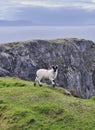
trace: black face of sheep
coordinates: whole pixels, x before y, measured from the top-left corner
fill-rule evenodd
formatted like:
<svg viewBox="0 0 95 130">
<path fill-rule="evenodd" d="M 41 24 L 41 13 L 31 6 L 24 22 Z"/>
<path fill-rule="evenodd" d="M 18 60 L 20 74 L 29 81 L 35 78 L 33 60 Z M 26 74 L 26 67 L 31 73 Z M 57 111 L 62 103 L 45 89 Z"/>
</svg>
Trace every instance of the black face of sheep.
<svg viewBox="0 0 95 130">
<path fill-rule="evenodd" d="M 57 71 L 58 67 L 59 66 L 55 66 L 53 65 L 52 67 L 55 73 Z"/>
</svg>

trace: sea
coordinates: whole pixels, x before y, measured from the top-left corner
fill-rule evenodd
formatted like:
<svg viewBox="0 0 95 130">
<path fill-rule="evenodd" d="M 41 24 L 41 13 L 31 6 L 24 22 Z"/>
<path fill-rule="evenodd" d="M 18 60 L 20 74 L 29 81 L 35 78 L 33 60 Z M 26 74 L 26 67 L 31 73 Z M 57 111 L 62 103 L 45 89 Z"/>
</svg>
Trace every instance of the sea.
<svg viewBox="0 0 95 130">
<path fill-rule="evenodd" d="M 44 40 L 57 39 L 72 38 L 76 38 L 81 39 L 91 40 L 95 42 L 95 26 L 3 26 L 1 27 L 0 25 L 0 44 L 8 43 L 13 42 L 25 41 L 30 40 L 36 40 L 40 39 Z"/>
</svg>

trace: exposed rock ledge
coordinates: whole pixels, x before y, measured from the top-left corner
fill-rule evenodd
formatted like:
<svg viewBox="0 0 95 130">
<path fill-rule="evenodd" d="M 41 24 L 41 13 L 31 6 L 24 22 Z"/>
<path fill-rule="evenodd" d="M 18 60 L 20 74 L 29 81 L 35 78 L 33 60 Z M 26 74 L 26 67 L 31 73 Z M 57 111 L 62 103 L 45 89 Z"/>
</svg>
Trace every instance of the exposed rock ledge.
<svg viewBox="0 0 95 130">
<path fill-rule="evenodd" d="M 70 90 L 74 90 L 80 97 L 84 98 L 88 98 L 95 95 L 95 43 L 91 41 L 82 39 L 78 39 L 72 38 L 74 39 L 63 39 L 47 41 L 43 40 L 39 40 L 22 42 L 11 43 L 3 45 L 0 45 L 0 76 L 15 76 L 28 80 L 34 80 L 35 76 L 35 73 L 38 68 L 47 68 L 51 65 L 54 64 L 58 64 L 59 68 L 58 79 L 57 77 L 57 82 L 59 86 L 64 87 Z"/>
</svg>

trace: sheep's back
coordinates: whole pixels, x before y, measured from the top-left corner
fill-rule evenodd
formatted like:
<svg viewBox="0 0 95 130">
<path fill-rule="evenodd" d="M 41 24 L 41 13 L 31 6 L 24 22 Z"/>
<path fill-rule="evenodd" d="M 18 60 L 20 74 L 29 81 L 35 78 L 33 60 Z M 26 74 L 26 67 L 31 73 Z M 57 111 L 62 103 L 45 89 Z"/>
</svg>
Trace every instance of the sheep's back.
<svg viewBox="0 0 95 130">
<path fill-rule="evenodd" d="M 42 79 L 43 78 L 47 78 L 45 79 L 49 78 L 49 73 L 47 69 L 39 69 L 36 74 L 37 76 L 38 77 Z"/>
</svg>

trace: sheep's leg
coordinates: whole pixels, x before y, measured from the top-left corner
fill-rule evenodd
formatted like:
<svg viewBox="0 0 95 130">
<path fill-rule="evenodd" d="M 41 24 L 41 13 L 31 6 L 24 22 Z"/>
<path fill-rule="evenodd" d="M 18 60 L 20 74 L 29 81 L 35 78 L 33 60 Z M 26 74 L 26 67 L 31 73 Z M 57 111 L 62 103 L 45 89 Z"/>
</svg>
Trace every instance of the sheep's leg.
<svg viewBox="0 0 95 130">
<path fill-rule="evenodd" d="M 40 80 L 38 81 L 40 88 L 42 85 L 42 84 Z"/>
<path fill-rule="evenodd" d="M 55 87 L 56 83 L 55 85 L 55 80 L 53 78 L 52 82 L 52 86 Z"/>
<path fill-rule="evenodd" d="M 55 87 L 55 80 L 53 78 L 49 77 L 49 78 L 51 82 L 53 87 Z"/>
<path fill-rule="evenodd" d="M 41 78 L 37 77 L 36 77 L 35 79 L 34 86 L 36 86 L 37 81 L 40 87 L 41 85 L 42 87 Z"/>
<path fill-rule="evenodd" d="M 43 78 L 38 78 L 37 76 L 37 79 L 39 86 L 42 86 L 41 79 Z"/>
<path fill-rule="evenodd" d="M 35 79 L 34 86 L 36 86 L 36 82 L 38 82 L 37 77 Z"/>
</svg>

